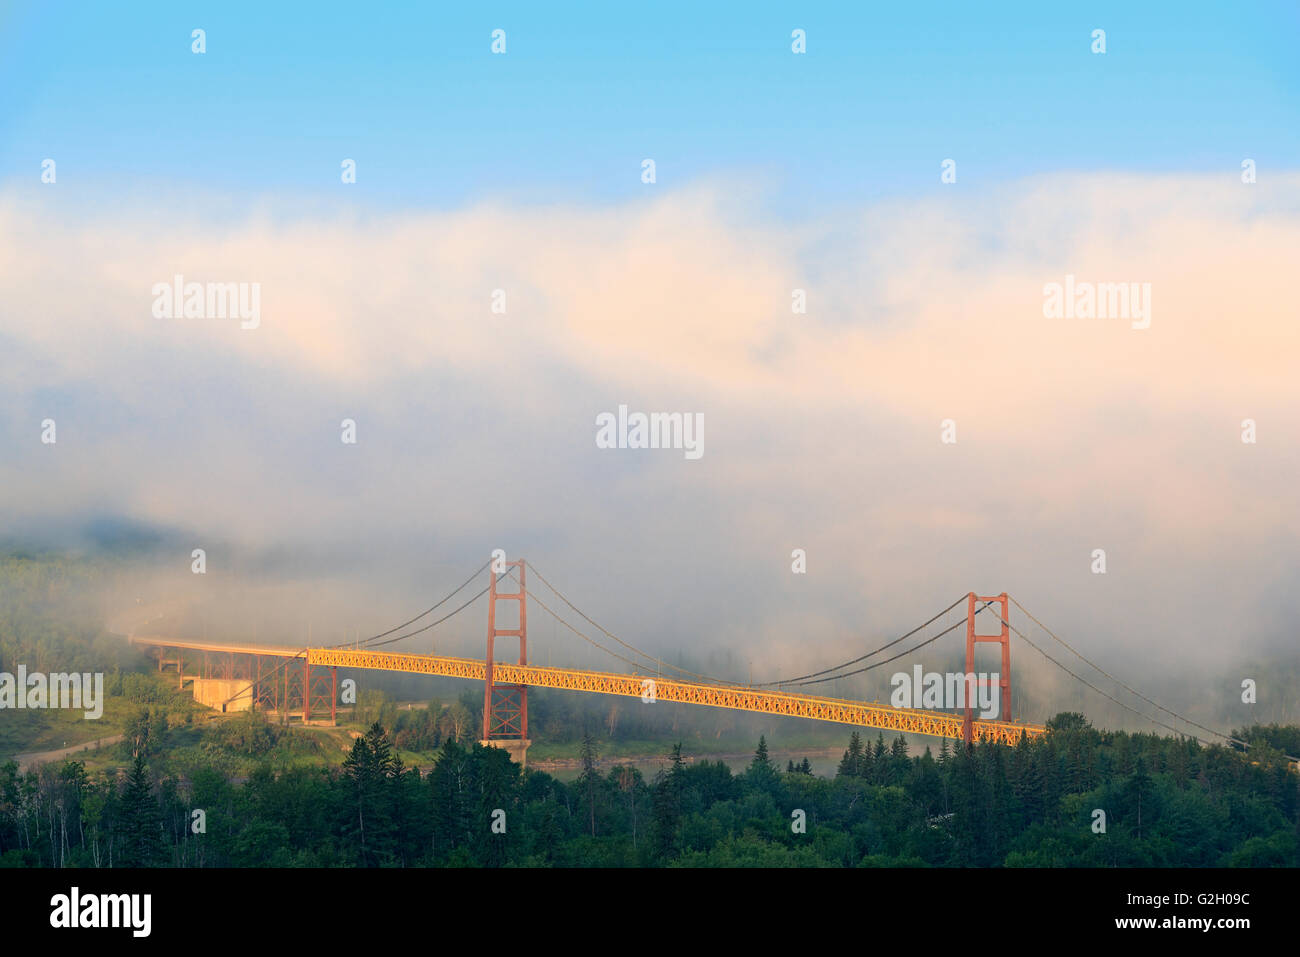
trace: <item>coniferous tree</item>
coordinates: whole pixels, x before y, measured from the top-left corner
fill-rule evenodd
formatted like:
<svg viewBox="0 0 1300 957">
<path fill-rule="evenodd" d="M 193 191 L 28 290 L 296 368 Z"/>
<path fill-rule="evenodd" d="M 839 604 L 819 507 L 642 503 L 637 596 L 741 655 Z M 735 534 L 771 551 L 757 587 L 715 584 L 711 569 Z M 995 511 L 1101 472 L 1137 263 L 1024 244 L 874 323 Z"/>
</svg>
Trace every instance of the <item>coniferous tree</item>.
<svg viewBox="0 0 1300 957">
<path fill-rule="evenodd" d="M 478 798 L 475 819 L 485 824 L 474 829 L 477 861 L 480 865 L 498 867 L 507 863 L 512 832 L 506 824 L 509 816 L 514 810 L 518 793 L 520 766 L 512 761 L 506 751 L 499 748 L 475 745 L 470 762 L 473 779 L 472 789 Z M 498 823 L 504 827 L 497 828 Z"/>
<path fill-rule="evenodd" d="M 469 755 L 453 738 L 449 737 L 444 739 L 436 765 L 428 777 L 433 821 L 433 852 L 436 859 L 444 860 L 456 851 L 468 851 L 472 838 L 474 809 L 471 805 L 472 778 Z"/>
<path fill-rule="evenodd" d="M 775 796 L 780 787 L 780 778 L 769 757 L 765 736 L 760 736 L 760 741 L 750 765 L 745 774 L 745 779 L 754 790 L 766 792 Z"/>
<path fill-rule="evenodd" d="M 855 730 L 851 735 L 849 746 L 845 752 L 837 771 L 837 776 L 852 777 L 860 777 L 863 772 L 863 744 L 859 733 Z"/>
<path fill-rule="evenodd" d="M 1151 818 L 1153 809 L 1151 800 L 1153 792 L 1153 782 L 1147 771 L 1145 760 L 1139 756 L 1134 763 L 1134 769 L 1125 786 L 1125 794 L 1133 816 L 1133 824 L 1138 842 L 1142 840 L 1143 816 L 1145 810 L 1148 822 Z"/>
<path fill-rule="evenodd" d="M 343 765 L 344 776 L 350 786 L 350 812 L 343 832 L 356 842 L 356 856 L 361 866 L 377 866 L 388 861 L 396 837 L 392 821 L 395 780 L 402 772 L 401 762 L 393 753 L 384 728 L 376 721 L 363 736 L 357 739 Z"/>
<path fill-rule="evenodd" d="M 679 832 L 682 810 L 684 763 L 681 753 L 681 743 L 673 745 L 670 769 L 665 773 L 661 771 L 658 775 L 653 793 L 653 820 L 656 850 L 660 858 L 674 857 L 679 848 Z"/>
<path fill-rule="evenodd" d="M 900 734 L 895 738 L 890 747 L 889 766 L 889 784 L 898 784 L 905 781 L 911 766 L 905 738 Z"/>
<path fill-rule="evenodd" d="M 871 781 L 879 786 L 888 782 L 888 769 L 886 756 L 887 750 L 883 740 L 883 732 L 878 732 L 877 740 L 871 751 L 870 759 L 871 775 Z"/>
<path fill-rule="evenodd" d="M 120 845 L 116 864 L 128 867 L 152 867 L 161 863 L 166 852 L 163 840 L 161 813 L 150 782 L 143 756 L 137 755 L 128 776 L 119 811 L 120 833 Z"/>
<path fill-rule="evenodd" d="M 588 814 L 591 836 L 596 837 L 595 811 L 597 778 L 596 767 L 597 752 L 595 744 L 589 732 L 584 732 L 581 749 L 582 772 L 579 780 L 585 792 L 588 808 Z"/>
</svg>

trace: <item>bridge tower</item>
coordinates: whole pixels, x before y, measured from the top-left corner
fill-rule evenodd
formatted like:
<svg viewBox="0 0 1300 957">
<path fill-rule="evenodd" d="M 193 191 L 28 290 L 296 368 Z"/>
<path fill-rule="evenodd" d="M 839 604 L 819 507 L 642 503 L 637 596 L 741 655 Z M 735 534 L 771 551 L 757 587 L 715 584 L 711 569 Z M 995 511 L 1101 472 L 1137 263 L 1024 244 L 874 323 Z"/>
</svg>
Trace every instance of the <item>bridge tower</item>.
<svg viewBox="0 0 1300 957">
<path fill-rule="evenodd" d="M 1010 660 L 1009 599 L 1005 592 L 997 596 L 978 596 L 972 591 L 968 596 L 968 608 L 966 650 L 966 676 L 975 675 L 974 664 L 975 644 L 979 642 L 997 642 L 1001 644 L 1001 666 L 998 680 L 1000 710 L 1000 721 L 1012 721 Z M 1001 631 L 995 635 L 978 635 L 975 628 L 976 602 L 999 603 L 1001 610 Z M 973 741 L 973 719 L 972 699 L 978 687 L 993 684 L 992 679 L 967 678 L 963 730 L 964 741 L 969 746 Z"/>
<path fill-rule="evenodd" d="M 526 642 L 527 627 L 526 610 L 525 563 L 523 559 L 510 562 L 492 562 L 489 568 L 489 596 L 482 745 L 504 748 L 520 764 L 526 764 L 526 751 L 531 742 L 528 738 L 527 686 L 520 684 L 501 684 L 496 682 L 494 672 L 495 640 L 500 637 L 517 637 L 519 641 L 519 665 L 527 665 Z M 518 628 L 502 629 L 496 626 L 497 601 L 518 601 Z M 498 592 L 497 587 L 498 575 L 511 568 L 518 568 L 518 592 Z"/>
</svg>

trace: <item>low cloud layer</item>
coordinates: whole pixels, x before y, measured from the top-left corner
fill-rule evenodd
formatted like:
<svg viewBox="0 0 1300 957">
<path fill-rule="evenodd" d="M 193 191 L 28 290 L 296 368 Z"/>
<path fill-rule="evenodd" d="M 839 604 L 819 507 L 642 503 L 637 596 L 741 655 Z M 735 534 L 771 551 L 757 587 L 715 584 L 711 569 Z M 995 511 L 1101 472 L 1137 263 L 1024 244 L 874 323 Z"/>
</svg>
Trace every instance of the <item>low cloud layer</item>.
<svg viewBox="0 0 1300 957">
<path fill-rule="evenodd" d="M 1220 667 L 1261 650 L 1294 649 L 1300 464 L 1300 329 L 1292 278 L 1300 249 L 1300 175 L 1245 186 L 1232 177 L 1085 176 L 1030 181 L 978 196 L 952 188 L 933 199 L 852 209 L 813 222 L 754 218 L 758 199 L 707 185 L 612 208 L 488 207 L 387 217 L 265 211 L 207 226 L 202 216 L 135 204 L 86 209 L 10 189 L 0 201 L 0 521 L 34 541 L 109 515 L 176 532 L 180 541 L 238 556 L 245 575 L 355 583 L 356 627 L 388 628 L 500 548 L 532 559 L 586 611 L 627 638 L 666 653 L 729 649 L 758 679 L 819 669 L 903 632 L 966 591 L 1009 592 L 1078 646 L 1160 676 Z M 703 413 L 704 454 L 596 447 L 596 417 L 623 405 L 645 412 Z M 153 317 L 151 288 L 179 274 L 187 281 L 260 283 L 260 322 Z M 1150 328 L 1123 319 L 1044 318 L 1044 285 L 1077 282 L 1151 284 Z M 807 575 L 790 573 L 794 548 L 807 550 Z M 342 419 L 356 420 L 357 444 L 340 441 Z M 1107 574 L 1092 574 L 1093 549 L 1106 549 Z M 57 422 L 57 444 L 40 442 L 45 418 Z M 1258 442 L 1242 443 L 1242 420 L 1256 421 Z M 806 290 L 807 313 L 792 312 L 793 290 Z M 941 442 L 942 421 L 955 422 L 956 444 Z M 504 290 L 505 314 L 492 313 L 493 290 Z M 175 559 L 188 575 L 188 546 Z"/>
</svg>

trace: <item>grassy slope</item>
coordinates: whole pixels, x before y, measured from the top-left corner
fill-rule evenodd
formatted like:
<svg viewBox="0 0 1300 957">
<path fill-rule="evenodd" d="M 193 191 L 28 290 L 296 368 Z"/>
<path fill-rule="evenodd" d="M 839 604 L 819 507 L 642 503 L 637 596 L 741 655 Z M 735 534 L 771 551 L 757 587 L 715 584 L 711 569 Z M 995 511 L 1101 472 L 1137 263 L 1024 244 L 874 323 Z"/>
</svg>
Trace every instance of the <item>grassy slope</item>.
<svg viewBox="0 0 1300 957">
<path fill-rule="evenodd" d="M 23 709 L 5 710 L 0 721 L 0 763 L 20 753 L 44 751 L 82 744 L 121 733 L 125 716 L 135 706 L 123 698 L 110 698 L 105 701 L 103 713 L 99 719 L 86 720 L 80 710 L 51 709 L 33 710 Z"/>
</svg>

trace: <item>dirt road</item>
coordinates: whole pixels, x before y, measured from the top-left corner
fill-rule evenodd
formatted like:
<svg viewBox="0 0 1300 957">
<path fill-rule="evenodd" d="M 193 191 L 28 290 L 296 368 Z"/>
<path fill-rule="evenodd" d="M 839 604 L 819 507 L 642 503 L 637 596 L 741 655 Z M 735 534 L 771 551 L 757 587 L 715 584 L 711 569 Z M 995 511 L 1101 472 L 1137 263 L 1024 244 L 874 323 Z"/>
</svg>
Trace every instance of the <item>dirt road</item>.
<svg viewBox="0 0 1300 957">
<path fill-rule="evenodd" d="M 63 759 L 76 753 L 94 749 L 119 742 L 123 739 L 124 735 L 119 734 L 64 748 L 41 752 L 34 752 L 18 754 L 14 756 L 20 771 L 26 771 L 32 764 L 46 763 Z"/>
</svg>

